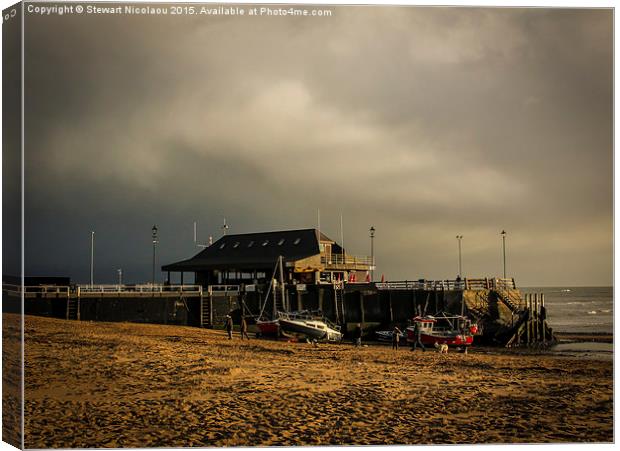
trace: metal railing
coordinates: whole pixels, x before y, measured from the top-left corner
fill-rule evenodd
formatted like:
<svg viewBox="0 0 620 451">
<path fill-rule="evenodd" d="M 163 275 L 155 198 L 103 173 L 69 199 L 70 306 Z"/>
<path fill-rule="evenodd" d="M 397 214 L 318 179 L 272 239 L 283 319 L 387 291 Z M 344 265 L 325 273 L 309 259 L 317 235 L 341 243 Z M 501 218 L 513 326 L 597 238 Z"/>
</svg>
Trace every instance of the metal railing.
<svg viewBox="0 0 620 451">
<path fill-rule="evenodd" d="M 419 280 L 417 281 L 406 281 L 384 282 L 379 282 L 375 283 L 377 289 L 382 290 L 446 290 L 465 289 L 465 280 L 456 281 L 458 280 Z"/>
<path fill-rule="evenodd" d="M 321 264 L 328 266 L 352 266 L 356 267 L 361 266 L 368 267 L 372 266 L 372 258 L 367 256 L 357 256 L 337 254 L 326 255 L 322 254 L 321 257 Z"/>
<path fill-rule="evenodd" d="M 461 290 L 465 289 L 470 290 L 499 289 L 503 290 L 508 289 L 515 289 L 516 285 L 513 278 L 478 278 L 474 279 L 468 278 L 462 278 L 464 279 L 428 280 L 407 281 L 379 282 L 375 283 L 376 288 L 380 290 Z"/>
<path fill-rule="evenodd" d="M 209 285 L 207 288 L 207 294 L 210 296 L 221 296 L 238 295 L 240 292 L 240 285 Z"/>
<path fill-rule="evenodd" d="M 109 284 L 91 285 L 77 285 L 76 290 L 79 294 L 86 293 L 166 293 L 170 292 L 175 293 L 200 293 L 203 288 L 199 285 L 178 285 L 156 284 L 127 285 Z"/>
<path fill-rule="evenodd" d="M 66 286 L 46 285 L 29 286 L 25 286 L 10 284 L 3 284 L 2 289 L 4 294 L 10 295 L 19 296 L 23 293 L 26 295 L 47 294 L 59 294 L 68 295 L 70 292 L 70 287 Z"/>
</svg>

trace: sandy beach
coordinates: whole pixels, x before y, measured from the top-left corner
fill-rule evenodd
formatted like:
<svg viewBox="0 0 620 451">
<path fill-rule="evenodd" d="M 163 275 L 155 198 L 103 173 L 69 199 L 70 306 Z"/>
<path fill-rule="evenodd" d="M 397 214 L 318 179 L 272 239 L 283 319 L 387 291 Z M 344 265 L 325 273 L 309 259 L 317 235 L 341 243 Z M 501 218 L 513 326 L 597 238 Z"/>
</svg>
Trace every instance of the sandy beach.
<svg viewBox="0 0 620 451">
<path fill-rule="evenodd" d="M 608 442 L 613 440 L 612 362 L 484 349 L 461 353 L 412 352 L 405 347 L 395 354 L 389 346 L 371 345 L 356 349 L 349 344 L 320 344 L 317 348 L 307 344 L 262 340 L 240 341 L 237 333 L 231 342 L 222 330 L 138 324 L 77 322 L 26 316 L 25 446 L 29 448 L 60 447 L 105 447 L 374 444 Z"/>
</svg>

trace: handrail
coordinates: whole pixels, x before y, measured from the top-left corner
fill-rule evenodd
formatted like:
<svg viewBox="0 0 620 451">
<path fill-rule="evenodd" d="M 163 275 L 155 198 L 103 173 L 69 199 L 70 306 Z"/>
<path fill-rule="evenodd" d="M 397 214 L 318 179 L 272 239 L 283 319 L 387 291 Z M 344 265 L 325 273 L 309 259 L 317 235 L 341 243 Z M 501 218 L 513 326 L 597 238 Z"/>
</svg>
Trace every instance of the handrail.
<svg viewBox="0 0 620 451">
<path fill-rule="evenodd" d="M 170 285 L 166 284 L 120 285 L 116 284 L 84 285 L 81 284 L 76 286 L 76 290 L 80 293 L 132 293 L 136 292 L 143 293 L 161 293 L 165 292 L 186 293 L 184 292 L 198 293 L 202 292 L 202 287 L 199 285 Z"/>
<path fill-rule="evenodd" d="M 329 255 L 321 254 L 321 264 L 328 265 L 350 265 L 355 266 L 359 265 L 370 266 L 372 265 L 372 257 L 364 256 L 356 256 L 345 254 L 345 255 L 333 253 Z"/>
<path fill-rule="evenodd" d="M 426 290 L 430 291 L 453 290 L 463 290 L 506 289 L 516 289 L 516 284 L 513 278 L 462 278 L 464 279 L 428 280 L 422 279 L 415 281 L 402 281 L 376 282 L 375 285 L 378 290 Z"/>
<path fill-rule="evenodd" d="M 48 285 L 26 286 L 10 284 L 3 284 L 2 287 L 3 292 L 19 294 L 24 293 L 50 293 L 65 294 L 69 294 L 71 288 L 67 286 Z"/>
<path fill-rule="evenodd" d="M 405 281 L 383 282 L 378 282 L 374 285 L 380 290 L 432 290 L 430 291 L 439 290 L 448 290 L 465 289 L 465 280 L 440 280 L 436 281 L 430 280 L 419 280 L 417 281 Z"/>
<path fill-rule="evenodd" d="M 240 291 L 240 285 L 226 285 L 223 284 L 219 285 L 208 285 L 207 290 L 208 295 L 221 295 L 238 294 Z"/>
</svg>

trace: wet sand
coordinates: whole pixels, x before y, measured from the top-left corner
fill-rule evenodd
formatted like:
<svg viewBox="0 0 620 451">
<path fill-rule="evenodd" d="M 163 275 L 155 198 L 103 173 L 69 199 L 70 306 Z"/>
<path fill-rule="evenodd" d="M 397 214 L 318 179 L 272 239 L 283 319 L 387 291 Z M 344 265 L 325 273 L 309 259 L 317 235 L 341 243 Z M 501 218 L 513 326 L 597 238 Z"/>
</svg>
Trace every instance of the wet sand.
<svg viewBox="0 0 620 451">
<path fill-rule="evenodd" d="M 250 341 L 227 340 L 224 331 L 181 327 L 119 323 L 95 323 L 26 317 L 26 447 L 104 447 L 373 444 L 612 442 L 613 438 L 612 362 L 569 357 L 474 349 L 467 355 L 456 353 L 412 352 L 403 347 L 397 354 L 387 346 L 373 345 L 357 349 L 348 344 L 320 344 L 290 343 L 254 339 Z"/>
</svg>

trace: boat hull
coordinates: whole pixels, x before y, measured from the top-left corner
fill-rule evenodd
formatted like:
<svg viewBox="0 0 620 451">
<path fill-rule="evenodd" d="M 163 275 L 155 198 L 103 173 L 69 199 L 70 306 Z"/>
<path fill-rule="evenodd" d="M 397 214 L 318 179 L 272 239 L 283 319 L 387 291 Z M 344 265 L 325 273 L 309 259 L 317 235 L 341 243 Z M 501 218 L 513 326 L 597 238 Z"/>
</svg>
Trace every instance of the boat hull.
<svg viewBox="0 0 620 451">
<path fill-rule="evenodd" d="M 261 335 L 268 336 L 279 336 L 280 332 L 280 328 L 279 321 L 275 320 L 276 321 L 257 321 L 256 325 L 259 330 Z"/>
<path fill-rule="evenodd" d="M 287 332 L 301 334 L 311 338 L 320 340 L 327 336 L 327 332 L 324 330 L 315 328 L 315 327 L 308 326 L 299 321 L 280 319 L 279 321 L 281 329 Z"/>
<path fill-rule="evenodd" d="M 422 333 L 420 336 L 420 341 L 426 346 L 432 346 L 436 343 L 441 344 L 445 344 L 449 346 L 469 346 L 473 344 L 473 335 L 453 334 L 428 334 Z M 416 342 L 417 338 L 414 331 L 410 329 L 407 329 L 407 342 L 412 344 Z"/>
</svg>

